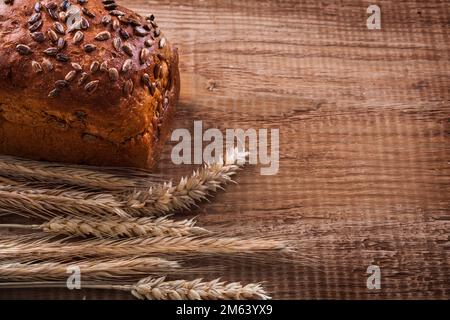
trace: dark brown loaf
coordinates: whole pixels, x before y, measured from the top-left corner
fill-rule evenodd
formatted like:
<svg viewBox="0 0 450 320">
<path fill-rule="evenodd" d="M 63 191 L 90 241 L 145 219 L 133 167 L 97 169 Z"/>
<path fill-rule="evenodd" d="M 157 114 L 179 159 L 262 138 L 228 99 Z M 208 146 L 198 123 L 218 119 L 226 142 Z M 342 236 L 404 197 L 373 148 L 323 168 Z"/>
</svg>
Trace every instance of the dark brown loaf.
<svg viewBox="0 0 450 320">
<path fill-rule="evenodd" d="M 128 166 L 151 168 L 157 160 L 169 130 L 173 110 L 179 94 L 178 54 L 158 28 L 153 16 L 145 18 L 116 4 L 113 0 L 98 0 L 80 1 L 74 0 L 48 1 L 17 0 L 0 2 L 0 153 L 42 160 L 106 166 Z M 73 29 L 71 21 L 79 21 Z M 76 11 L 82 13 L 77 17 Z"/>
</svg>

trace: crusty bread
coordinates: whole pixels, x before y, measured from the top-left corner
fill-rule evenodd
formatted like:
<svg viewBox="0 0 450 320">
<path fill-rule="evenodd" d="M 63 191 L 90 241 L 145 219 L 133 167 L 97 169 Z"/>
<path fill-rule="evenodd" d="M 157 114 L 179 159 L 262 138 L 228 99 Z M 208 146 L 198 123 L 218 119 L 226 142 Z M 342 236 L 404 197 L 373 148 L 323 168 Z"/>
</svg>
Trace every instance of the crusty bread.
<svg viewBox="0 0 450 320">
<path fill-rule="evenodd" d="M 152 16 L 144 18 L 137 14 L 116 4 L 113 0 L 65 0 L 61 1 L 11 0 L 0 0 L 0 153 L 42 160 L 106 166 L 126 166 L 150 168 L 156 163 L 169 130 L 174 107 L 179 94 L 178 54 L 160 31 Z"/>
</svg>

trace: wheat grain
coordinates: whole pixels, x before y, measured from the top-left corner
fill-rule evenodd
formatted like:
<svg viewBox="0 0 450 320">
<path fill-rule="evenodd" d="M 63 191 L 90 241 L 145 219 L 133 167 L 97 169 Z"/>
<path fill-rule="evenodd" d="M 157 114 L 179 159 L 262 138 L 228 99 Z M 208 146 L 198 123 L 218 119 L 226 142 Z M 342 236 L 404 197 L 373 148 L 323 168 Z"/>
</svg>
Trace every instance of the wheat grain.
<svg viewBox="0 0 450 320">
<path fill-rule="evenodd" d="M 74 216 L 86 215 L 113 216 L 118 216 L 125 217 L 129 215 L 123 209 L 123 204 L 115 199 L 112 195 L 106 194 L 91 193 L 82 191 L 75 191 L 64 189 L 24 189 L 18 186 L 0 185 L 0 213 L 14 213 L 20 215 L 26 214 L 43 218 L 54 217 L 59 213 Z"/>
<path fill-rule="evenodd" d="M 195 235 L 203 235 L 211 233 L 205 229 L 195 226 L 196 222 L 192 219 L 188 220 L 178 221 L 170 220 L 165 217 L 157 218 L 136 218 L 122 219 L 120 218 L 94 219 L 61 218 L 57 217 L 49 221 L 40 225 L 28 225 L 6 224 L 0 225 L 0 228 L 15 228 L 39 230 L 52 234 L 79 236 L 86 237 L 93 236 L 101 238 L 104 237 L 140 237 L 163 236 L 174 236 L 172 237 Z"/>
<path fill-rule="evenodd" d="M 161 182 L 161 178 L 157 175 L 151 174 L 147 171 L 135 169 L 111 168 L 107 169 L 92 167 L 32 161 L 4 155 L 0 155 L 0 176 L 6 176 L 11 178 L 44 183 L 55 182 L 72 185 L 79 185 L 84 187 L 97 188 L 109 190 L 120 190 L 126 188 L 135 188 L 146 187 L 155 182 Z"/>
<path fill-rule="evenodd" d="M 146 256 L 154 254 L 225 254 L 243 253 L 274 252 L 286 253 L 291 250 L 288 242 L 274 239 L 227 238 L 205 237 L 201 238 L 187 237 L 164 237 L 138 238 L 114 240 L 93 239 L 74 242 L 68 242 L 64 240 L 50 241 L 46 241 L 49 239 L 40 239 L 31 241 L 27 238 L 18 239 L 7 237 L 0 241 L 0 258 L 14 258 L 22 256 L 25 257 L 57 258 L 62 256 L 69 257 L 110 257 L 133 256 Z"/>
<path fill-rule="evenodd" d="M 152 274 L 156 274 L 167 273 L 172 270 L 178 270 L 180 266 L 178 262 L 155 257 L 149 257 L 147 258 L 137 258 L 106 260 L 98 260 L 78 261 L 70 263 L 49 262 L 29 263 L 12 262 L 4 263 L 0 263 L 0 277 L 2 280 L 17 281 L 39 281 L 68 279 L 69 271 L 75 267 L 79 269 L 82 280 L 108 280 L 112 278 L 122 278 Z"/>
<path fill-rule="evenodd" d="M 138 299 L 159 300 L 267 300 L 271 299 L 260 284 L 251 284 L 243 285 L 238 282 L 229 283 L 223 282 L 218 279 L 209 282 L 205 282 L 201 279 L 197 279 L 192 281 L 183 280 L 167 281 L 165 277 L 158 278 L 148 277 L 135 284 L 129 285 L 93 284 L 83 284 L 83 289 L 117 290 L 129 292 Z M 66 286 L 64 284 L 55 282 L 14 282 L 10 283 L 0 283 L 0 289 L 35 288 L 61 288 Z"/>
<path fill-rule="evenodd" d="M 191 176 L 181 179 L 177 186 L 167 182 L 163 185 L 152 187 L 145 191 L 140 190 L 136 190 L 129 195 L 126 200 L 127 206 L 134 210 L 128 211 L 135 215 L 141 216 L 146 215 L 161 215 L 180 210 L 188 210 L 199 202 L 205 200 L 214 192 L 222 188 L 228 183 L 232 182 L 232 178 L 240 168 L 245 159 L 245 153 L 235 149 L 227 153 L 226 159 L 216 163 L 210 164 L 206 164 L 200 169 L 194 172 Z"/>
</svg>

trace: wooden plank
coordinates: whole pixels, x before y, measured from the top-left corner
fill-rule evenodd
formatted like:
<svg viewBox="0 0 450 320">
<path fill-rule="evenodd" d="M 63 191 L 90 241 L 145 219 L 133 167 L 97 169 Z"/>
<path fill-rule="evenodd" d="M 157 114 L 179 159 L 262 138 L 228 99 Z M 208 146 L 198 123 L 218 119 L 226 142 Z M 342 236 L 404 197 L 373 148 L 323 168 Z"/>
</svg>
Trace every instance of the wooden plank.
<svg viewBox="0 0 450 320">
<path fill-rule="evenodd" d="M 231 230 L 249 235 L 275 235 L 292 239 L 301 254 L 314 260 L 298 265 L 283 263 L 261 269 L 256 263 L 227 264 L 229 269 L 223 278 L 265 282 L 275 298 L 334 299 L 410 299 L 427 298 L 448 299 L 450 295 L 449 223 L 450 219 L 450 80 L 449 1 L 375 1 L 382 9 L 382 30 L 372 31 L 366 28 L 366 8 L 374 1 L 316 1 L 312 0 L 220 1 L 171 0 L 161 1 L 127 0 L 119 2 L 143 14 L 153 13 L 170 40 L 178 45 L 181 53 L 182 91 L 175 127 L 192 129 L 194 120 L 202 120 L 205 128 L 280 128 L 280 172 L 277 176 L 264 177 L 259 174 L 259 167 L 249 166 L 237 179 L 239 184 L 218 195 L 215 201 L 194 211 L 202 224 L 218 230 Z M 126 298 L 127 295 L 92 292 L 39 291 L 0 291 L 0 297 L 86 298 Z M 159 171 L 174 178 L 191 171 L 191 166 L 174 166 L 170 160 L 171 143 L 166 147 Z M 382 269 L 382 290 L 372 292 L 366 288 L 367 266 L 377 264 Z"/>
</svg>

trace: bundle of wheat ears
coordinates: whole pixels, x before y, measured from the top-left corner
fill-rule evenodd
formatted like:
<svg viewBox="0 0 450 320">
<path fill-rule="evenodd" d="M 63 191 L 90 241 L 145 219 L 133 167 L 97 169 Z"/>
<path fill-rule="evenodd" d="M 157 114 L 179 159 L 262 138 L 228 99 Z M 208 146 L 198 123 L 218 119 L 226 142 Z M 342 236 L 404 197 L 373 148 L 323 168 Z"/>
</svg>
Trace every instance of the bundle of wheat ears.
<svg viewBox="0 0 450 320">
<path fill-rule="evenodd" d="M 200 280 L 166 280 L 165 276 L 174 277 L 181 269 L 185 274 L 188 268 L 183 266 L 183 259 L 201 255 L 217 255 L 256 254 L 260 252 L 284 253 L 290 250 L 289 243 L 277 239 L 225 237 L 198 226 L 194 220 L 178 220 L 172 215 L 192 208 L 229 184 L 245 162 L 245 153 L 233 150 L 228 152 L 225 159 L 216 163 L 206 164 L 176 184 L 165 181 L 158 176 L 140 170 L 106 169 L 43 163 L 0 155 L 0 214 L 9 215 L 14 214 L 40 221 L 34 224 L 1 224 L 0 229 L 17 230 L 27 230 L 32 232 L 24 235 L 15 233 L 0 236 L 0 281 L 15 281 L 11 282 L 0 282 L 0 288 L 42 288 L 63 286 L 68 275 L 66 271 L 70 265 L 80 268 L 82 280 L 101 282 L 82 285 L 87 289 L 104 289 L 128 291 L 138 298 L 162 300 L 177 299 L 270 299 L 260 284 L 225 283 L 218 280 L 207 282 Z M 116 283 L 120 279 L 136 280 L 151 275 L 132 285 Z"/>
</svg>

